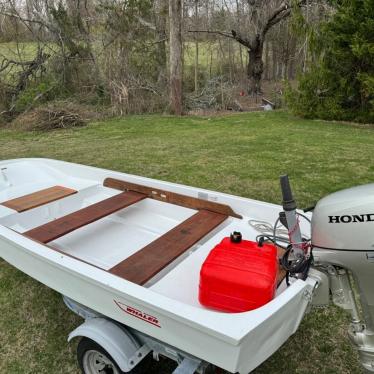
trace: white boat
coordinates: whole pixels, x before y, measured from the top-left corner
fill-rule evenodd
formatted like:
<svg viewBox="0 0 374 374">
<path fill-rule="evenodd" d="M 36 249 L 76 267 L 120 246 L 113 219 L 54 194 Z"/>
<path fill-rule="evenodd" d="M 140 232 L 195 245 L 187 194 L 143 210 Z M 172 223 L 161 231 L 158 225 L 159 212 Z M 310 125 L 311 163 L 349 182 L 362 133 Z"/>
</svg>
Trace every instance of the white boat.
<svg viewBox="0 0 374 374">
<path fill-rule="evenodd" d="M 310 273 L 306 280 L 297 279 L 287 287 L 284 280 L 279 286 L 274 299 L 258 309 L 241 313 L 225 313 L 204 308 L 198 301 L 199 274 L 202 264 L 213 247 L 233 231 L 240 231 L 245 238 L 254 241 L 258 233 L 249 220 L 274 222 L 282 210 L 280 206 L 225 194 L 82 165 L 48 159 L 17 159 L 0 162 L 0 256 L 10 264 L 74 302 L 111 321 L 116 321 L 139 333 L 186 355 L 234 373 L 248 373 L 274 353 L 297 329 L 311 301 L 314 290 L 321 277 L 315 271 Z M 301 226 L 304 235 L 310 235 L 310 227 L 306 223 Z M 128 371 L 129 367 L 118 358 L 121 371 Z"/>
</svg>

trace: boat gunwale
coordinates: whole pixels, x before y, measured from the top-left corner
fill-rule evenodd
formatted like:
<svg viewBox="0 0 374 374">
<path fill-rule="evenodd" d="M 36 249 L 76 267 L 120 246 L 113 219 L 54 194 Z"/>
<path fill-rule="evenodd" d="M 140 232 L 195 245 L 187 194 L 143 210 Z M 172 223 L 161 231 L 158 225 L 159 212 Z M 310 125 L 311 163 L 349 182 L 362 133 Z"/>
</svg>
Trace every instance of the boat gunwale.
<svg viewBox="0 0 374 374">
<path fill-rule="evenodd" d="M 154 290 L 137 285 L 111 274 L 97 266 L 85 262 L 68 254 L 50 250 L 50 248 L 0 224 L 0 239 L 5 240 L 12 245 L 17 245 L 22 250 L 27 250 L 29 254 L 42 259 L 78 276 L 88 279 L 90 282 L 111 290 L 121 296 L 121 289 L 127 289 L 123 297 L 130 298 L 136 303 L 142 305 L 156 313 L 167 316 L 198 330 L 202 328 L 212 336 L 233 345 L 238 345 L 250 332 L 268 319 L 297 294 L 307 288 L 313 288 L 314 280 L 309 278 L 305 281 L 298 280 L 268 303 L 262 307 L 251 311 L 239 313 L 224 313 L 201 308 L 169 297 Z M 119 178 L 125 178 L 136 183 L 144 183 L 151 187 L 158 188 L 174 188 L 176 192 L 196 197 L 198 192 L 203 192 L 218 198 L 220 203 L 228 204 L 240 214 L 245 213 L 244 205 L 252 205 L 256 208 L 267 208 L 266 215 L 273 216 L 282 208 L 278 205 L 248 198 L 231 195 L 225 193 L 163 181 L 148 178 L 100 168 L 45 158 L 21 158 L 17 159 L 0 161 L 0 165 L 22 162 L 33 162 L 57 169 L 66 174 L 66 168 L 71 169 L 75 172 L 82 167 L 89 175 L 85 179 L 97 181 L 102 180 L 108 177 Z M 70 176 L 76 176 L 73 172 Z"/>
<path fill-rule="evenodd" d="M 52 250 L 47 246 L 4 226 L 0 225 L 0 240 L 6 240 L 9 244 L 18 246 L 22 251 L 27 250 L 29 255 L 40 258 L 65 271 L 88 281 L 122 297 L 129 298 L 137 304 L 143 305 L 154 312 L 171 318 L 198 330 L 202 328 L 212 336 L 232 345 L 239 345 L 244 338 L 253 330 L 266 321 L 269 317 L 286 304 L 288 300 L 305 288 L 314 287 L 315 279 L 298 280 L 268 303 L 257 309 L 250 311 L 238 313 L 224 313 L 196 307 L 164 295 L 116 276 L 102 269 L 63 252 Z M 195 319 L 186 317 L 186 313 L 195 317 Z M 247 329 L 241 325 L 245 320 Z M 126 288 L 126 293 L 121 292 L 122 288 Z M 241 327 L 233 329 L 239 323 Z M 173 312 L 172 309 L 180 311 L 179 313 Z M 35 248 L 30 248 L 29 244 Z M 104 278 L 100 282 L 99 278 Z M 66 265 L 74 265 L 70 267 Z"/>
<path fill-rule="evenodd" d="M 200 187 L 186 185 L 159 179 L 155 179 L 134 174 L 130 174 L 123 172 L 106 169 L 94 166 L 47 158 L 20 158 L 0 161 L 0 165 L 9 163 L 28 162 L 40 162 L 44 163 L 50 167 L 53 166 L 58 168 L 59 165 L 70 167 L 79 167 L 97 173 L 105 173 L 105 177 L 103 178 L 102 182 L 107 178 L 112 178 L 125 177 L 130 179 L 129 182 L 138 183 L 140 182 L 145 183 L 150 187 L 156 189 L 163 188 L 159 186 L 167 186 L 172 187 L 184 192 L 183 193 L 192 197 L 196 197 L 196 191 L 214 195 L 214 196 L 224 199 L 219 201 L 224 204 L 230 204 L 228 200 L 231 200 L 231 203 L 239 203 L 236 211 L 239 215 L 244 213 L 240 206 L 244 199 L 248 203 L 250 203 L 273 209 L 280 210 L 280 206 L 276 204 L 247 197 L 234 195 L 224 192 L 211 190 Z M 311 214 L 306 213 L 307 216 L 311 216 Z M 173 191 L 179 193 L 183 192 Z"/>
</svg>

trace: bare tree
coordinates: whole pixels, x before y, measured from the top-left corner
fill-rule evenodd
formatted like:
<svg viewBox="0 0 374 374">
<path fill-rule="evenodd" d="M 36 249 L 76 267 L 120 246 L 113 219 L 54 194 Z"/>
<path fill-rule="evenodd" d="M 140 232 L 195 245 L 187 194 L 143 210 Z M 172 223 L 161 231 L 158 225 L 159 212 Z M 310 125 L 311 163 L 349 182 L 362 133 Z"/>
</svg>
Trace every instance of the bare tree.
<svg viewBox="0 0 374 374">
<path fill-rule="evenodd" d="M 23 110 L 23 102 L 28 100 L 36 107 L 46 101 L 57 100 L 68 92 L 77 100 L 110 104 L 113 113 L 141 113 L 149 111 L 164 111 L 168 106 L 173 113 L 181 114 L 184 108 L 192 109 L 190 98 L 209 93 L 211 100 L 204 101 L 207 108 L 217 108 L 216 102 L 227 102 L 223 98 L 224 86 L 230 94 L 244 95 L 242 84 L 247 84 L 248 91 L 254 95 L 261 93 L 261 81 L 265 70 L 267 79 L 292 79 L 296 71 L 313 58 L 312 52 L 304 55 L 308 42 L 302 17 L 303 13 L 312 28 L 326 11 L 319 10 L 316 4 L 327 4 L 325 0 L 49 0 L 0 0 L 0 41 L 13 42 L 2 46 L 0 53 L 0 90 L 7 93 L 0 97 L 2 107 L 15 108 L 14 115 Z M 297 9 L 300 9 L 294 22 L 281 22 Z M 267 95 L 274 85 L 270 82 L 263 87 Z M 182 25 L 193 34 L 182 34 Z M 4 52 L 4 48 L 14 48 L 11 52 Z M 184 104 L 182 93 L 187 100 Z M 29 55 L 35 50 L 34 56 Z"/>
<path fill-rule="evenodd" d="M 241 45 L 247 49 L 248 57 L 247 73 L 248 81 L 248 92 L 253 95 L 261 94 L 261 82 L 264 69 L 264 64 L 262 59 L 264 48 L 265 39 L 268 33 L 272 28 L 291 14 L 293 7 L 299 7 L 305 4 L 303 0 L 297 2 L 282 0 L 247 0 L 242 3 L 243 12 L 240 21 L 232 25 L 232 29 L 230 32 L 226 31 L 208 30 L 192 30 L 192 32 L 200 32 L 211 33 L 234 39 Z M 230 4 L 229 2 L 225 2 L 227 13 L 234 9 L 234 4 Z"/>
<path fill-rule="evenodd" d="M 166 48 L 167 34 L 168 0 L 155 0 L 153 5 L 154 9 L 154 20 L 155 18 L 154 26 L 154 30 L 156 33 L 157 49 L 157 53 L 156 57 L 158 66 L 158 82 L 163 83 L 167 80 L 167 76 L 166 72 L 167 68 L 167 52 Z"/>
<path fill-rule="evenodd" d="M 197 35 L 195 35 L 195 62 L 194 71 L 195 69 L 194 84 L 195 92 L 199 91 L 198 90 L 198 80 L 199 60 L 199 42 L 197 38 Z M 198 19 L 198 0 L 194 0 L 194 10 L 195 22 L 197 25 Z"/>
<path fill-rule="evenodd" d="M 177 115 L 182 115 L 182 71 L 183 73 L 182 64 L 182 0 L 169 0 L 169 11 L 170 33 L 169 46 L 170 44 L 170 62 L 169 60 L 170 68 L 170 108 L 173 113 Z"/>
</svg>

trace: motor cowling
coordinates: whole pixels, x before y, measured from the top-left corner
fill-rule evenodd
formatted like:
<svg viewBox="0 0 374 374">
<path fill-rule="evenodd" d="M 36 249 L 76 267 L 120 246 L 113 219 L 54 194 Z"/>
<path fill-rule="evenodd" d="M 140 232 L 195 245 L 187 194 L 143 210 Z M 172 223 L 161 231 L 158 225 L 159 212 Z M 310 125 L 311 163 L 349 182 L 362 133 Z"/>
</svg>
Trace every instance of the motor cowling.
<svg viewBox="0 0 374 374">
<path fill-rule="evenodd" d="M 334 294 L 333 283 L 342 278 L 341 274 L 345 274 L 347 270 L 352 275 L 358 291 L 364 323 L 360 329 L 358 322 L 352 324 L 348 334 L 357 347 L 362 365 L 368 370 L 374 372 L 374 184 L 369 184 L 336 192 L 321 199 L 315 207 L 312 218 L 312 241 L 314 260 L 314 266 L 324 269 L 335 269 L 336 274 L 330 274 L 330 289 Z M 335 289 L 335 296 L 338 300 L 338 304 L 347 304 L 344 295 L 349 295 L 353 292 L 347 278 L 341 285 L 342 289 Z"/>
<path fill-rule="evenodd" d="M 312 220 L 312 242 L 313 246 L 321 248 L 337 250 L 368 251 L 374 251 L 374 184 L 369 184 L 344 190 L 328 195 L 319 201 L 314 210 Z"/>
</svg>

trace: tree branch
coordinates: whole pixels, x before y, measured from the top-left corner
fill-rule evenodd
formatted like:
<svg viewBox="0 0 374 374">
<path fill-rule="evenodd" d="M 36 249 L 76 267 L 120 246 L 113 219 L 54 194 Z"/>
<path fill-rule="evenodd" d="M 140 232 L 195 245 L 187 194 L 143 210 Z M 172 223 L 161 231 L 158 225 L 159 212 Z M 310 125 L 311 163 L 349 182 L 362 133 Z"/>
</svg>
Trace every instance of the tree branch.
<svg viewBox="0 0 374 374">
<path fill-rule="evenodd" d="M 42 21 L 41 20 L 24 18 L 18 14 L 9 13 L 1 11 L 0 10 L 0 14 L 8 17 L 17 19 L 23 22 L 24 23 L 33 23 L 38 24 L 44 27 L 53 32 L 54 31 L 55 31 L 53 27 Z"/>
<path fill-rule="evenodd" d="M 263 28 L 261 33 L 263 38 L 269 30 L 278 23 L 282 20 L 288 17 L 291 13 L 291 6 L 287 3 L 283 3 L 283 4 L 273 11 L 273 12 L 269 17 L 265 24 L 264 28 Z"/>
<path fill-rule="evenodd" d="M 242 36 L 237 32 L 235 30 L 231 30 L 231 33 L 234 39 L 241 44 L 251 50 L 252 48 L 253 50 L 253 45 L 249 39 Z"/>
<path fill-rule="evenodd" d="M 187 30 L 187 32 L 192 33 L 204 33 L 220 35 L 226 37 L 230 38 L 235 39 L 233 35 L 232 34 L 228 32 L 224 32 L 216 30 Z"/>
<path fill-rule="evenodd" d="M 274 11 L 270 16 L 267 21 L 262 31 L 262 37 L 264 37 L 267 32 L 274 26 L 281 21 L 286 18 L 291 14 L 292 9 L 293 5 L 288 2 L 284 2 L 276 9 Z M 306 0 L 300 0 L 294 5 L 297 7 L 302 7 L 306 4 Z"/>
<path fill-rule="evenodd" d="M 6 70 L 10 65 L 14 65 L 18 66 L 27 67 L 33 64 L 34 62 L 34 60 L 30 61 L 26 61 L 22 62 L 23 61 L 17 61 L 9 59 L 3 56 L 2 55 L 3 59 L 0 65 L 0 73 Z"/>
<path fill-rule="evenodd" d="M 203 33 L 214 34 L 222 36 L 236 40 L 238 42 L 244 46 L 249 49 L 252 49 L 252 45 L 249 39 L 243 37 L 238 33 L 234 30 L 231 30 L 231 32 L 225 32 L 217 30 L 189 30 L 186 32 L 193 33 Z"/>
<path fill-rule="evenodd" d="M 252 41 L 248 38 L 243 37 L 241 34 L 234 30 L 231 30 L 232 33 L 215 30 L 188 30 L 189 33 L 203 33 L 214 34 L 226 37 L 233 39 L 250 50 L 256 49 L 256 45 L 259 41 L 263 41 L 266 34 L 271 28 L 290 15 L 292 10 L 292 5 L 287 2 L 283 2 L 280 6 L 273 11 L 265 23 L 265 24 L 260 33 Z M 300 7 L 305 6 L 306 0 L 299 0 L 295 6 Z"/>
<path fill-rule="evenodd" d="M 139 22 L 142 25 L 154 31 L 157 31 L 155 25 L 147 21 L 141 17 L 140 16 L 136 16 L 136 18 Z"/>
</svg>

